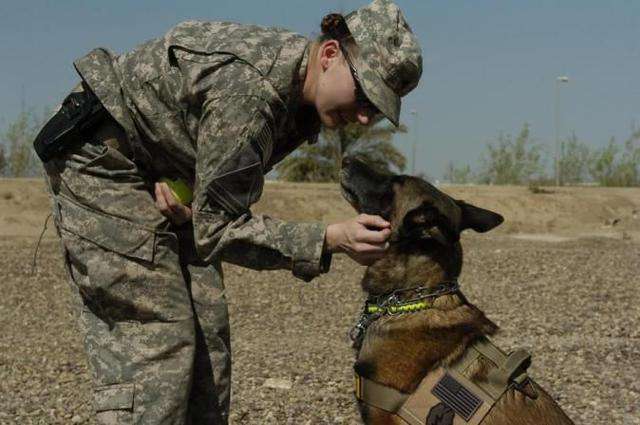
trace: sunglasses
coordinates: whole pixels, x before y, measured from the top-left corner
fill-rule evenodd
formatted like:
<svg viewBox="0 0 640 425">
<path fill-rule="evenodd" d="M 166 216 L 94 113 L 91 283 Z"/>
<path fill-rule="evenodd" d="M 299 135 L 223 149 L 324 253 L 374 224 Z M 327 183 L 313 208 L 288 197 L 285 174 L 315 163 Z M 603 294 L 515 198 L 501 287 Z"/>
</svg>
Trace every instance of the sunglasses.
<svg viewBox="0 0 640 425">
<path fill-rule="evenodd" d="M 359 108 L 363 108 L 371 112 L 371 119 L 374 120 L 381 118 L 382 114 L 372 102 L 368 98 L 363 90 L 359 80 L 359 76 L 357 71 L 351 60 L 349 55 L 344 47 L 340 44 L 341 50 L 345 58 L 349 68 L 354 81 L 354 89 L 355 101 Z"/>
</svg>

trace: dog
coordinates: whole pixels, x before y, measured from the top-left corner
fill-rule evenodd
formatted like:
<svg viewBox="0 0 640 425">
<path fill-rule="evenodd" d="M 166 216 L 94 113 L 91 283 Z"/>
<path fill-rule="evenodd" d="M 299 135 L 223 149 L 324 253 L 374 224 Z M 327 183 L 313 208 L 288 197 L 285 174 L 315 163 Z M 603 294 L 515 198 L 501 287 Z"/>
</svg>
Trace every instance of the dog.
<svg viewBox="0 0 640 425">
<path fill-rule="evenodd" d="M 503 217 L 497 213 L 454 199 L 422 179 L 406 175 L 382 174 L 356 158 L 344 158 L 341 173 L 342 194 L 357 212 L 381 216 L 391 223 L 391 234 L 386 254 L 366 269 L 361 284 L 368 297 L 369 309 L 378 314 L 364 312 L 354 331 L 356 390 L 362 420 L 367 424 L 423 424 L 436 425 L 478 423 L 485 425 L 561 425 L 573 423 L 552 398 L 525 373 L 530 358 L 522 351 L 508 355 L 491 345 L 489 351 L 483 347 L 491 344 L 486 337 L 495 333 L 498 327 L 464 297 L 457 286 L 463 260 L 460 236 L 462 231 L 469 229 L 479 232 L 487 232 L 503 222 Z M 471 351 L 478 354 L 463 372 L 459 373 L 461 360 L 468 358 Z M 507 364 L 498 368 L 489 361 L 494 353 Z M 362 392 L 363 381 L 367 384 L 370 399 L 380 399 L 374 403 L 368 402 Z M 489 385 L 496 376 L 503 376 L 504 388 Z M 429 411 L 424 410 L 427 398 L 434 404 Z M 494 390 L 493 397 L 487 397 L 482 388 Z M 473 410 L 473 414 L 463 421 L 461 417 Z M 410 396 L 421 391 L 420 399 Z M 509 369 L 509 376 L 498 374 Z M 427 384 L 429 391 L 421 390 Z M 449 374 L 448 381 L 441 378 Z M 395 315 L 390 306 L 395 305 Z"/>
</svg>

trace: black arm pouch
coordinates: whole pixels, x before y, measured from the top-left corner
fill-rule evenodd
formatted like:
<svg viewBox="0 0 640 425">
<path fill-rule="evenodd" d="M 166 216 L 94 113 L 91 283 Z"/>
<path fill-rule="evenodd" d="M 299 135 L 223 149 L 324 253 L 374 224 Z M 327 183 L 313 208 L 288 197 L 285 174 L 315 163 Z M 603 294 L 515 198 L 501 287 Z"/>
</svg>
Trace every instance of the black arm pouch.
<svg viewBox="0 0 640 425">
<path fill-rule="evenodd" d="M 47 162 L 51 159 L 82 139 L 83 134 L 94 127 L 109 114 L 95 95 L 85 84 L 82 92 L 73 92 L 66 97 L 60 109 L 42 128 L 34 140 L 34 149 L 43 162 Z"/>
</svg>

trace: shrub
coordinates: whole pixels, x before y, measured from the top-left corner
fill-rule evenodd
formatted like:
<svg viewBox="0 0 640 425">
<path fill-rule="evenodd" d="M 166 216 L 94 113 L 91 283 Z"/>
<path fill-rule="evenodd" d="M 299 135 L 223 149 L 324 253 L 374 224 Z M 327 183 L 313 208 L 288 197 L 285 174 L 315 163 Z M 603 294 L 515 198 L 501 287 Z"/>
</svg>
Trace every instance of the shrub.
<svg viewBox="0 0 640 425">
<path fill-rule="evenodd" d="M 487 144 L 487 151 L 482 160 L 481 170 L 479 176 L 480 181 L 487 184 L 521 184 L 526 183 L 537 175 L 541 175 L 544 169 L 542 162 L 542 149 L 540 145 L 534 144 L 530 136 L 530 127 L 526 122 L 517 137 L 501 134 L 495 142 Z"/>
<path fill-rule="evenodd" d="M 41 117 L 32 111 L 22 111 L 14 121 L 9 124 L 5 131 L 0 134 L 0 174 L 9 177 L 26 177 L 38 175 L 41 171 L 41 165 L 32 145 L 35 137 L 43 122 L 46 115 L 46 110 Z"/>
<path fill-rule="evenodd" d="M 474 178 L 470 165 L 456 166 L 453 161 L 449 161 L 445 170 L 443 177 L 444 181 L 454 184 L 464 184 L 471 183 Z"/>
</svg>

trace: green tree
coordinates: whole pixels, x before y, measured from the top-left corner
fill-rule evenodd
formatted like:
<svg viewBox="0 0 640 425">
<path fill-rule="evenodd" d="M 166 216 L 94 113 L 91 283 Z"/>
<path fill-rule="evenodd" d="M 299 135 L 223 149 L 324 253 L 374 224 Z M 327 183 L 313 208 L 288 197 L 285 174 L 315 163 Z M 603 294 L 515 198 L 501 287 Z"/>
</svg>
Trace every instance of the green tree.
<svg viewBox="0 0 640 425">
<path fill-rule="evenodd" d="M 616 178 L 615 184 L 621 186 L 636 186 L 640 185 L 640 129 L 635 129 L 630 136 L 625 142 L 624 147 L 624 151 L 621 152 L 621 156 L 615 174 Z"/>
<path fill-rule="evenodd" d="M 542 147 L 532 142 L 529 124 L 525 123 L 517 137 L 514 138 L 510 135 L 500 134 L 495 142 L 487 144 L 487 151 L 481 160 L 482 164 L 479 176 L 480 181 L 487 184 L 525 184 L 535 176 L 541 174 L 544 168 L 542 162 Z"/>
<path fill-rule="evenodd" d="M 562 144 L 561 154 L 559 161 L 561 173 L 560 179 L 563 184 L 570 184 L 583 183 L 588 177 L 590 152 L 588 146 L 578 140 L 577 135 L 573 134 Z"/>
<path fill-rule="evenodd" d="M 43 122 L 43 117 L 47 115 L 45 110 L 42 117 L 38 116 L 34 111 L 23 111 L 18 116 L 0 135 L 1 143 L 3 147 L 0 157 L 0 171 L 4 176 L 15 177 L 25 177 L 38 175 L 41 169 L 40 163 L 33 149 L 32 143 L 37 133 Z"/>
<path fill-rule="evenodd" d="M 346 155 L 357 155 L 379 170 L 385 172 L 389 172 L 393 170 L 402 171 L 406 165 L 406 160 L 402 153 L 391 143 L 396 133 L 405 133 L 408 129 L 403 125 L 397 128 L 391 125 L 360 126 L 354 123 L 339 129 L 323 129 L 318 142 L 312 145 L 305 145 L 296 152 L 283 160 L 276 168 L 279 178 L 288 181 L 321 182 L 339 181 L 342 158 Z"/>
<path fill-rule="evenodd" d="M 450 183 L 457 184 L 465 184 L 470 183 L 473 179 L 473 174 L 470 165 L 458 166 L 452 161 L 449 161 L 445 169 L 443 177 L 444 180 Z"/>
<path fill-rule="evenodd" d="M 614 138 L 610 139 L 608 145 L 601 149 L 597 150 L 591 155 L 589 170 L 593 180 L 603 186 L 636 186 L 640 185 L 640 129 L 634 129 L 631 134 L 622 147 L 617 144 Z"/>
<path fill-rule="evenodd" d="M 4 147 L 1 143 L 0 146 L 0 176 L 2 176 L 5 174 L 6 162 L 6 158 L 4 150 Z"/>
<path fill-rule="evenodd" d="M 277 174 L 279 179 L 287 181 L 306 182 L 327 182 L 334 181 L 335 175 L 335 148 L 325 140 L 319 139 L 317 143 L 303 146 L 280 162 L 276 167 Z"/>
<path fill-rule="evenodd" d="M 615 138 L 612 137 L 604 148 L 597 150 L 591 154 L 589 162 L 589 171 L 593 180 L 603 186 L 612 186 L 615 179 L 616 167 L 616 157 L 619 151 L 619 147 L 616 143 Z"/>
</svg>

